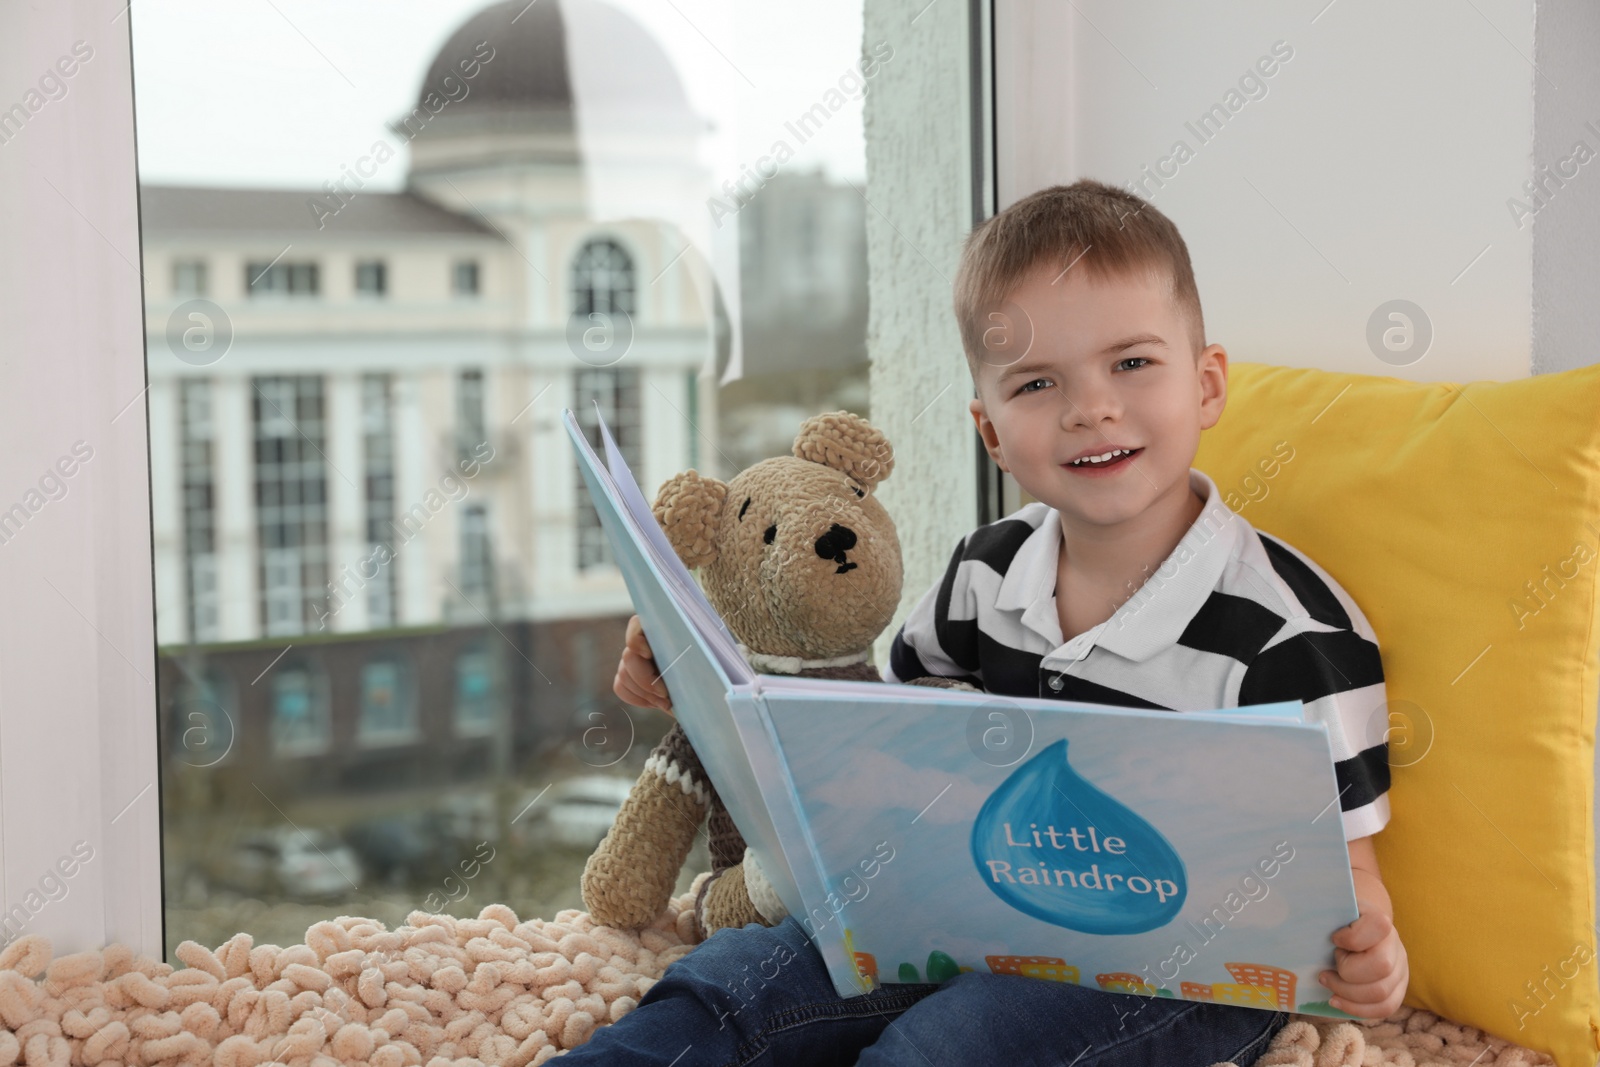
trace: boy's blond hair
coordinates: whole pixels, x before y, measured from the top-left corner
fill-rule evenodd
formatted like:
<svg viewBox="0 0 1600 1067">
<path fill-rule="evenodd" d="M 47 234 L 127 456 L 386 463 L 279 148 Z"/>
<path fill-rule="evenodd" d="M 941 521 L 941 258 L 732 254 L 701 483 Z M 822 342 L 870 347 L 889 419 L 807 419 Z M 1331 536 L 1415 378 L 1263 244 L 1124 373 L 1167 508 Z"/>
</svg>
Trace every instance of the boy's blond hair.
<svg viewBox="0 0 1600 1067">
<path fill-rule="evenodd" d="M 1107 280 L 1149 271 L 1166 276 L 1175 305 L 1190 320 L 1190 334 L 1195 356 L 1205 347 L 1202 309 L 1186 245 L 1172 221 L 1138 195 L 1086 177 L 1072 184 L 1048 187 L 1023 198 L 974 228 L 966 239 L 954 285 L 954 307 L 970 369 L 983 357 L 985 332 L 996 324 L 989 316 L 1001 310 L 1008 297 L 1037 265 L 1047 262 L 1060 271 L 1085 270 L 1096 279 Z"/>
</svg>

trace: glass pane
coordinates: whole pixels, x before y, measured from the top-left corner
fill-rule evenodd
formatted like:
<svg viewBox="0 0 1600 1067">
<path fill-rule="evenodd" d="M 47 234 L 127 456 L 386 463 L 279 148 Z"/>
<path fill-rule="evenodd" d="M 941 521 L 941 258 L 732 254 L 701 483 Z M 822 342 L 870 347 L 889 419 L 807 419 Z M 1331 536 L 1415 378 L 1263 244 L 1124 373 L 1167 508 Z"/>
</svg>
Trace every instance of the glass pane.
<svg viewBox="0 0 1600 1067">
<path fill-rule="evenodd" d="M 418 0 L 222 5 L 156 0 L 132 10 L 152 420 L 168 941 L 215 945 L 243 928 L 262 942 L 298 943 L 311 923 L 342 912 L 399 924 L 413 908 L 469 915 L 498 900 L 531 918 L 578 906 L 581 869 L 671 719 L 618 703 L 610 688 L 630 604 L 578 475 L 559 415 L 569 406 L 594 443 L 603 416 L 650 497 L 667 476 L 692 467 L 719 478 L 788 449 L 804 416 L 844 407 L 867 415 L 864 71 L 861 0 L 741 9 L 726 2 Z M 703 836 L 679 878 L 679 893 L 710 863 Z"/>
</svg>

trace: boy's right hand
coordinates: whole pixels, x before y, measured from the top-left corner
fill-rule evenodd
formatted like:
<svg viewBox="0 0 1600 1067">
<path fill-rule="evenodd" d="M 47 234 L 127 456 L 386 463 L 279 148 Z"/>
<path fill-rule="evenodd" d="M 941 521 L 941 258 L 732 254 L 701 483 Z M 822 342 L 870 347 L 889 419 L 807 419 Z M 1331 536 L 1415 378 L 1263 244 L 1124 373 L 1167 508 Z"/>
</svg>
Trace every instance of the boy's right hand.
<svg viewBox="0 0 1600 1067">
<path fill-rule="evenodd" d="M 614 681 L 614 692 L 622 701 L 635 706 L 657 708 L 671 715 L 671 700 L 665 683 L 661 676 L 637 615 L 632 615 L 628 621 L 625 636 L 625 645 Z"/>
</svg>

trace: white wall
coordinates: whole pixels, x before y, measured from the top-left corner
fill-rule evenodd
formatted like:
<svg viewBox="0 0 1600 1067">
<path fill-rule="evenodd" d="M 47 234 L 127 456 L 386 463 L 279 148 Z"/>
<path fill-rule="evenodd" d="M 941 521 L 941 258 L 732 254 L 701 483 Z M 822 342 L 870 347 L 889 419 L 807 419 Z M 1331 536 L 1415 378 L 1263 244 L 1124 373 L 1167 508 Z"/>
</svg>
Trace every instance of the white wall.
<svg viewBox="0 0 1600 1067">
<path fill-rule="evenodd" d="M 1189 247 L 1205 312 L 1208 341 L 1223 344 L 1234 359 L 1432 380 L 1512 379 L 1528 375 L 1533 344 L 1533 226 L 1516 226 L 1506 204 L 1527 178 L 1530 156 L 1558 158 L 1534 151 L 1534 86 L 1549 91 L 1546 63 L 1534 74 L 1534 0 L 1487 0 L 1465 5 L 1436 0 L 1391 4 L 1354 0 L 1194 5 L 1173 0 L 1125 4 L 1096 0 L 1067 4 L 996 0 L 1000 206 L 1034 189 L 1087 176 L 1125 187 L 1144 178 L 1143 195 L 1177 224 Z M 1392 298 L 1419 304 L 1434 327 L 1431 348 L 1404 366 L 1377 358 L 1366 340 L 1369 317 Z M 1205 143 L 1186 125 L 1219 102 L 1275 45 L 1292 56 L 1235 103 L 1238 109 Z M 1555 145 L 1570 145 L 1579 117 L 1599 117 L 1590 70 L 1554 75 L 1567 97 Z M 1161 184 L 1144 177 L 1182 139 L 1194 153 Z M 1577 315 L 1570 310 L 1549 325 L 1553 345 L 1569 348 Z M 1593 34 L 1568 41 L 1573 68 L 1593 52 Z M 1580 255 L 1569 248 L 1561 261 L 1590 264 L 1592 240 Z M 1594 22 L 1591 13 L 1564 15 L 1567 22 Z"/>
<path fill-rule="evenodd" d="M 1600 8 L 1592 4 L 1556 4 L 1540 3 L 1537 20 L 1534 58 L 1544 75 L 1534 81 L 1535 113 L 1532 164 L 1552 166 L 1573 155 L 1578 142 L 1597 154 L 1570 179 L 1547 183 L 1545 201 L 1533 217 L 1533 372 L 1542 373 L 1574 368 L 1600 360 L 1600 302 L 1595 299 L 1595 279 L 1600 276 L 1600 66 L 1593 61 L 1600 50 Z"/>
<path fill-rule="evenodd" d="M 865 104 L 868 168 L 866 226 L 869 272 L 869 327 L 871 422 L 886 433 L 894 449 L 895 469 L 877 493 L 896 523 L 904 565 L 902 605 L 876 645 L 875 662 L 886 665 L 888 646 L 908 610 L 942 575 L 954 545 L 977 524 L 976 436 L 967 407 L 972 388 L 953 314 L 951 285 L 963 240 L 972 223 L 968 64 L 968 6 L 964 3 L 928 3 L 924 0 L 865 0 L 864 47 L 887 40 L 895 53 L 875 77 Z"/>
</svg>

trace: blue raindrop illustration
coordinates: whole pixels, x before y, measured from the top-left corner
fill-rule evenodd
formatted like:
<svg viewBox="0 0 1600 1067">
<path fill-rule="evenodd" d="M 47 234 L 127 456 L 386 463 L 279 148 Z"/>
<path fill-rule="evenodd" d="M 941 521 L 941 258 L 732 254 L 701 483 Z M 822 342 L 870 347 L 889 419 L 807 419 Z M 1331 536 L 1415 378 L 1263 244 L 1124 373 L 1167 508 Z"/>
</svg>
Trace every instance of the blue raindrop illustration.
<svg viewBox="0 0 1600 1067">
<path fill-rule="evenodd" d="M 1157 928 L 1175 919 L 1187 894 L 1186 870 L 1181 858 L 1167 839 L 1144 818 L 1079 775 L 1068 761 L 1065 738 L 1047 747 L 1016 769 L 986 800 L 975 819 L 970 842 L 974 862 L 986 885 L 1009 905 L 1038 919 L 1076 931 L 1098 934 L 1133 934 Z"/>
</svg>

